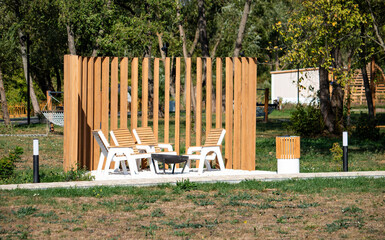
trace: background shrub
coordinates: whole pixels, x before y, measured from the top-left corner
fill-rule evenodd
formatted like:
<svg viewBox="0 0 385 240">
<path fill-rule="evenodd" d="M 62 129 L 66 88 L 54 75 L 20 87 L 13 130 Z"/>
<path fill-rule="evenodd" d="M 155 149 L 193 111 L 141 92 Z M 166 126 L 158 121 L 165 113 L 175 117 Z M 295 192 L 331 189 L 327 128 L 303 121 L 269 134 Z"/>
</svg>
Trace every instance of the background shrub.
<svg viewBox="0 0 385 240">
<path fill-rule="evenodd" d="M 320 109 L 316 104 L 312 104 L 305 106 L 298 104 L 295 110 L 291 115 L 290 119 L 290 123 L 287 125 L 288 129 L 292 131 L 296 134 L 302 137 L 313 137 L 322 134 L 324 129 L 324 125 Z"/>
<path fill-rule="evenodd" d="M 381 138 L 380 129 L 376 127 L 378 122 L 376 118 L 372 118 L 367 114 L 365 114 L 361 113 L 357 121 L 355 131 L 354 129 L 353 136 L 356 138 L 362 140 L 368 139 L 369 140 L 378 140 Z"/>
<path fill-rule="evenodd" d="M 23 155 L 23 149 L 20 147 L 16 147 L 15 150 L 11 151 L 8 156 L 4 156 L 1 158 L 0 159 L 0 179 L 5 179 L 11 177 L 14 173 L 15 167 L 15 162 L 19 161 L 21 158 L 22 153 Z"/>
</svg>

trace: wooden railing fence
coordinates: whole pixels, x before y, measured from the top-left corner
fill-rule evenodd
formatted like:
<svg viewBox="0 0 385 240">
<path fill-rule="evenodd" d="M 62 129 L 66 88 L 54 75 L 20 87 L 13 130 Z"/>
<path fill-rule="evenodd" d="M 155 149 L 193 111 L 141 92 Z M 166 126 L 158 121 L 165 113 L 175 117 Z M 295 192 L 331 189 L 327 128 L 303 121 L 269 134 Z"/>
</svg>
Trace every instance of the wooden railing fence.
<svg viewBox="0 0 385 240">
<path fill-rule="evenodd" d="M 174 149 L 181 154 L 185 153 L 186 149 L 193 144 L 198 145 L 202 144 L 202 133 L 207 133 L 213 127 L 226 127 L 225 146 L 225 151 L 226 168 L 255 170 L 255 151 L 257 67 L 255 58 L 226 58 L 224 62 L 220 57 L 215 59 L 216 70 L 213 71 L 212 58 L 189 58 L 185 61 L 181 58 L 175 58 L 175 114 L 174 121 L 170 120 L 169 103 L 170 99 L 171 63 L 172 59 L 166 58 L 162 64 L 163 60 L 158 58 L 148 58 L 84 57 L 73 55 L 65 55 L 64 62 L 64 169 L 69 170 L 80 165 L 92 170 L 96 169 L 99 159 L 99 147 L 91 135 L 92 129 L 101 129 L 107 137 L 110 129 L 121 128 L 134 128 L 138 126 L 151 126 L 157 138 L 162 142 L 170 142 L 175 144 Z M 225 82 L 225 122 L 222 121 L 222 82 Z M 131 99 L 130 119 L 128 115 L 127 95 L 129 80 L 131 84 Z M 192 119 L 191 97 L 195 97 L 197 105 L 195 119 Z M 212 113 L 211 93 L 216 92 L 215 117 Z M 206 85 L 202 85 L 203 64 L 206 60 Z M 164 111 L 164 119 L 159 119 L 159 109 L 160 105 Z M 192 82 L 195 86 L 196 96 L 190 94 Z M 181 89 L 184 85 L 186 89 L 186 96 L 182 98 Z M 181 122 L 181 115 L 183 108 L 185 112 L 185 121 Z M 206 126 L 202 125 L 202 118 L 205 114 Z M 164 132 L 160 131 L 160 124 L 164 124 Z M 185 149 L 181 149 L 181 142 L 185 144 Z M 202 100 L 206 95 L 205 107 Z M 150 99 L 153 107 L 149 108 Z M 141 85 L 142 93 L 138 92 Z M 195 132 L 195 142 L 192 138 Z M 215 126 L 212 121 L 215 118 Z"/>
</svg>

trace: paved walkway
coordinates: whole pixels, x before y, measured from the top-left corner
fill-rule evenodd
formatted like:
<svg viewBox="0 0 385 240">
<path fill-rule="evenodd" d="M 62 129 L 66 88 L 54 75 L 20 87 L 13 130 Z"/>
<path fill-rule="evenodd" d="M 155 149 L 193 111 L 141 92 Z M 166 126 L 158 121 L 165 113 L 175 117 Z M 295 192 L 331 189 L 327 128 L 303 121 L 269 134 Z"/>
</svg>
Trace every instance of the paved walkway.
<svg viewBox="0 0 385 240">
<path fill-rule="evenodd" d="M 129 175 L 115 174 L 96 176 L 97 180 L 93 181 L 63 182 L 18 184 L 0 185 L 0 190 L 25 189 L 37 189 L 60 188 L 72 188 L 76 187 L 80 188 L 84 187 L 107 186 L 149 186 L 169 183 L 173 184 L 184 179 L 188 179 L 192 182 L 207 183 L 221 182 L 238 183 L 244 180 L 273 181 L 292 179 L 326 178 L 344 178 L 367 177 L 372 177 L 376 178 L 385 177 L 385 171 L 348 172 L 309 173 L 289 174 L 277 174 L 276 172 L 260 171 L 225 170 L 221 172 L 219 171 L 205 172 L 201 175 L 196 173 L 180 174 L 153 175 L 147 171 L 138 175 L 140 176 L 132 177 Z M 90 173 L 96 175 L 95 171 Z"/>
</svg>

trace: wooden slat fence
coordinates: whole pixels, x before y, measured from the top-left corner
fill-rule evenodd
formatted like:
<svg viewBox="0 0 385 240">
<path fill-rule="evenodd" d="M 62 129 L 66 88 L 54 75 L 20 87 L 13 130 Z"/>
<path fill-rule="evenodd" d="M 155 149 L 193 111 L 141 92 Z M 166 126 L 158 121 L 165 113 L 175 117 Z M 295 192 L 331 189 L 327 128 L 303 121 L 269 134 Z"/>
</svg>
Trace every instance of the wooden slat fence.
<svg viewBox="0 0 385 240">
<path fill-rule="evenodd" d="M 149 58 L 85 57 L 73 55 L 65 55 L 64 60 L 64 161 L 63 166 L 66 171 L 81 165 L 91 170 L 97 169 L 99 158 L 99 147 L 91 135 L 92 129 L 102 129 L 105 136 L 109 136 L 110 129 L 121 128 L 126 128 L 130 129 L 142 126 L 151 126 L 159 142 L 171 142 L 178 153 L 184 154 L 189 145 L 202 145 L 210 129 L 224 127 L 226 131 L 224 154 L 227 168 L 251 170 L 255 170 L 255 134 L 257 67 L 255 58 L 218 58 L 214 59 L 206 58 L 174 58 L 168 58 L 164 60 L 157 58 Z M 174 97 L 175 103 L 175 115 L 169 113 L 170 107 L 169 103 L 171 94 L 170 83 L 173 79 L 175 82 Z M 131 109 L 128 109 L 127 96 L 129 81 L 131 85 Z M 192 112 L 191 97 L 196 99 L 196 113 Z M 206 65 L 206 85 L 202 87 L 204 64 Z M 195 88 L 196 96 L 191 95 L 191 82 Z M 215 104 L 211 100 L 211 93 L 216 93 Z M 159 108 L 164 112 L 164 118 L 159 118 Z M 226 92 L 225 100 L 222 100 L 222 91 Z M 173 71 L 176 78 L 170 78 Z M 183 97 L 183 87 L 187 88 Z M 225 106 L 223 115 L 221 106 Z"/>
</svg>

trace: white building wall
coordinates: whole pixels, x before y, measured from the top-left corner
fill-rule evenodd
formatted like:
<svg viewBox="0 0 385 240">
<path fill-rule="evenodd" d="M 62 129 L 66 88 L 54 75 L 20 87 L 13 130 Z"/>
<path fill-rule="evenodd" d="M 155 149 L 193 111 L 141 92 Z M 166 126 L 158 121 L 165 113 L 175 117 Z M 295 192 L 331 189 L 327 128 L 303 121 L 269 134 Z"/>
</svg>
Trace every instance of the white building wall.
<svg viewBox="0 0 385 240">
<path fill-rule="evenodd" d="M 271 72 L 271 87 L 272 101 L 278 98 L 282 98 L 282 103 L 297 103 L 297 96 L 298 90 L 297 86 L 298 74 L 298 69 L 294 70 L 279 71 Z M 300 69 L 299 72 L 300 87 L 299 90 L 299 99 L 300 103 L 310 103 L 316 95 L 316 94 L 319 89 L 319 74 L 318 69 Z"/>
</svg>

